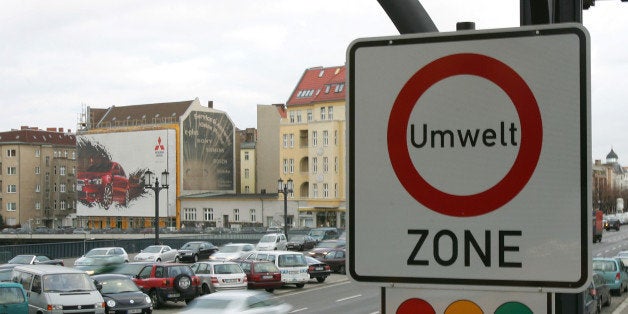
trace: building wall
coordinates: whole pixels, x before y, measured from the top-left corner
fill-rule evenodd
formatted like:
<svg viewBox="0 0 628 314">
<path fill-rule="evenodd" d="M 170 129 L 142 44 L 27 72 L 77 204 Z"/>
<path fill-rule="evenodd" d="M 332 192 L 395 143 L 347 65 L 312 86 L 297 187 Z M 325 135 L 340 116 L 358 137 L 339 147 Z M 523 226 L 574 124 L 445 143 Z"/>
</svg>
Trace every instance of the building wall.
<svg viewBox="0 0 628 314">
<path fill-rule="evenodd" d="M 257 105 L 257 117 L 258 137 L 256 147 L 256 193 L 262 193 L 263 190 L 267 193 L 277 193 L 277 181 L 279 178 L 279 152 L 278 148 L 280 144 L 279 139 L 279 123 L 281 118 L 278 108 L 279 105 Z"/>
<path fill-rule="evenodd" d="M 247 148 L 241 147 L 240 152 L 240 164 L 241 170 L 240 175 L 241 179 L 240 190 L 242 194 L 256 194 L 256 171 L 255 167 L 256 163 L 255 161 L 256 159 L 255 148 L 253 144 L 253 147 Z"/>
</svg>

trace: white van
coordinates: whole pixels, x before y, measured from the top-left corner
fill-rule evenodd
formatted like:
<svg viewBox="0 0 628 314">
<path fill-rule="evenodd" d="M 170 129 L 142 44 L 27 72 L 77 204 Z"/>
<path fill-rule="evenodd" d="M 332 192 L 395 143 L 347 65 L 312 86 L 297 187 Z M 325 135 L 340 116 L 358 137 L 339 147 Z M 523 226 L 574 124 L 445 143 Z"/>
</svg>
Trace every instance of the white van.
<svg viewBox="0 0 628 314">
<path fill-rule="evenodd" d="M 256 251 L 251 253 L 245 258 L 256 260 L 268 260 L 273 262 L 281 272 L 281 279 L 284 284 L 295 284 L 298 288 L 302 288 L 309 280 L 310 276 L 308 272 L 308 265 L 304 255 L 300 252 L 288 251 Z"/>
<path fill-rule="evenodd" d="M 284 234 L 276 233 L 272 233 L 268 234 L 265 234 L 259 241 L 255 249 L 259 251 L 274 250 L 286 250 L 287 242 L 286 236 Z"/>
<path fill-rule="evenodd" d="M 97 289 L 92 279 L 84 271 L 57 265 L 41 265 L 23 265 L 15 267 L 12 272 L 11 279 L 14 282 L 21 283 L 23 287 L 29 296 L 28 301 L 29 313 L 86 313 L 105 314 L 105 303 L 100 293 Z"/>
</svg>

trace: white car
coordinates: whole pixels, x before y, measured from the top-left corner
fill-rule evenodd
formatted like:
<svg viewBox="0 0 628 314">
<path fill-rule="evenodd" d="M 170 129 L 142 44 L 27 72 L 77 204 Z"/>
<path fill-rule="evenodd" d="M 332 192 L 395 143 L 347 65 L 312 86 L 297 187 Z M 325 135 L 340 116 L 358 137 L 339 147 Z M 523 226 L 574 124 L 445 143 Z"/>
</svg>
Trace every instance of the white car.
<svg viewBox="0 0 628 314">
<path fill-rule="evenodd" d="M 91 250 L 81 257 L 74 262 L 74 266 L 78 268 L 84 267 L 99 266 L 117 264 L 129 262 L 129 258 L 127 252 L 121 247 L 104 247 L 102 248 L 95 248 Z"/>
<path fill-rule="evenodd" d="M 219 251 L 213 254 L 208 258 L 211 260 L 228 260 L 226 261 L 237 259 L 243 257 L 255 249 L 255 245 L 248 243 L 229 243 L 219 248 Z"/>
<path fill-rule="evenodd" d="M 178 250 L 174 249 L 169 246 L 165 245 L 152 245 L 139 252 L 134 258 L 134 261 L 141 262 L 147 261 L 152 262 L 179 262 L 179 254 Z"/>
<path fill-rule="evenodd" d="M 265 234 L 259 241 L 255 249 L 259 251 L 276 250 L 286 250 L 287 242 L 286 236 L 284 234 L 276 233 L 269 234 Z"/>
<path fill-rule="evenodd" d="M 210 294 L 203 295 L 194 299 L 191 303 L 186 306 L 184 310 L 178 313 L 184 314 L 207 313 L 217 314 L 224 313 L 240 313 L 255 314 L 259 313 L 270 314 L 274 313 L 277 314 L 288 313 L 292 308 L 292 306 L 280 300 L 276 299 L 274 295 L 263 291 L 255 290 L 239 290 L 237 291 L 222 291 Z"/>
</svg>

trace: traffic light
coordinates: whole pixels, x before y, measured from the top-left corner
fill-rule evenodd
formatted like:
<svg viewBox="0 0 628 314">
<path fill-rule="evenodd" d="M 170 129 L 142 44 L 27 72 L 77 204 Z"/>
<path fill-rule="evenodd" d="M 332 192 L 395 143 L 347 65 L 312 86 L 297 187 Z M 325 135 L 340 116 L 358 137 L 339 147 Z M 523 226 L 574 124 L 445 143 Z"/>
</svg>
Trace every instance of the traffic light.
<svg viewBox="0 0 628 314">
<path fill-rule="evenodd" d="M 403 302 L 397 309 L 396 314 L 409 314 L 413 313 L 432 314 L 436 314 L 435 310 L 430 303 L 424 300 L 416 298 L 412 298 Z M 485 314 L 484 310 L 477 304 L 472 301 L 466 300 L 456 300 L 447 306 L 443 314 Z M 510 301 L 502 304 L 494 311 L 494 314 L 507 314 L 511 313 L 524 314 L 532 314 L 533 312 L 529 307 L 522 303 L 514 301 Z"/>
</svg>

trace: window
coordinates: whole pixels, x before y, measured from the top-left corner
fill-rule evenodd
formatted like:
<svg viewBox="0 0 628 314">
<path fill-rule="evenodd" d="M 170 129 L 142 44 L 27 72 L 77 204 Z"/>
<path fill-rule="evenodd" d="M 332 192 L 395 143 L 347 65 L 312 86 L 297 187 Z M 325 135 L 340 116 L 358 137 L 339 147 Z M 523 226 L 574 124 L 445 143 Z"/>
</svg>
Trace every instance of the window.
<svg viewBox="0 0 628 314">
<path fill-rule="evenodd" d="M 315 147 L 317 146 L 317 131 L 312 131 L 312 146 Z"/>
<path fill-rule="evenodd" d="M 17 204 L 14 202 L 10 202 L 8 203 L 7 204 L 7 211 L 16 211 L 17 209 Z"/>
<path fill-rule="evenodd" d="M 214 218 L 213 208 L 203 208 L 204 220 L 207 221 L 212 221 Z"/>
<path fill-rule="evenodd" d="M 336 129 L 334 132 L 334 145 L 337 146 L 338 142 L 338 132 Z"/>
<path fill-rule="evenodd" d="M 325 130 L 323 132 L 323 146 L 328 146 L 329 141 L 328 136 L 328 132 L 329 131 Z"/>
<path fill-rule="evenodd" d="M 35 157 L 40 157 L 41 152 L 40 149 L 36 149 L 35 152 Z"/>
<path fill-rule="evenodd" d="M 302 121 L 302 117 L 301 112 L 299 109 L 296 113 L 296 121 L 297 123 L 301 123 Z"/>
<path fill-rule="evenodd" d="M 338 196 L 338 184 L 336 183 L 334 183 L 334 197 L 337 198 Z"/>
<path fill-rule="evenodd" d="M 288 173 L 288 161 L 287 159 L 283 159 L 283 172 L 284 174 Z"/>
<path fill-rule="evenodd" d="M 41 191 L 41 187 L 40 184 L 36 184 L 35 191 L 36 192 L 40 192 Z"/>
<path fill-rule="evenodd" d="M 60 185 L 60 191 L 61 193 L 65 193 L 66 191 L 66 184 L 62 183 Z"/>
<path fill-rule="evenodd" d="M 315 182 L 313 185 L 313 189 L 312 193 L 313 193 L 312 197 L 315 198 L 319 197 L 318 196 L 318 186 Z"/>
<path fill-rule="evenodd" d="M 333 108 L 334 107 L 330 106 L 327 108 L 327 112 L 328 118 L 329 120 L 333 120 Z"/>
<path fill-rule="evenodd" d="M 249 152 L 247 151 L 245 152 L 244 153 L 244 160 L 247 160 L 248 162 L 249 158 Z"/>
<path fill-rule="evenodd" d="M 292 148 L 294 147 L 294 134 L 289 134 L 289 147 Z"/>
<path fill-rule="evenodd" d="M 320 120 L 323 121 L 326 119 L 326 109 L 325 107 L 321 107 L 320 110 Z"/>
<path fill-rule="evenodd" d="M 326 173 L 328 172 L 328 157 L 323 157 L 323 172 Z"/>
<path fill-rule="evenodd" d="M 77 152 L 73 151 L 71 153 L 71 159 L 74 160 L 76 159 L 76 153 Z"/>
<path fill-rule="evenodd" d="M 334 157 L 334 172 L 337 173 L 338 173 L 338 157 Z"/>
<path fill-rule="evenodd" d="M 290 173 L 294 173 L 294 159 L 290 158 L 292 159 L 289 159 L 289 171 Z"/>
<path fill-rule="evenodd" d="M 7 186 L 7 193 L 16 193 L 17 191 L 17 186 L 14 184 L 10 184 L 8 185 Z"/>
<path fill-rule="evenodd" d="M 313 120 L 313 110 L 311 109 L 307 109 L 307 121 L 310 122 Z"/>
<path fill-rule="evenodd" d="M 328 198 L 329 196 L 328 184 L 326 183 L 324 183 L 323 186 L 323 196 L 324 198 Z"/>
<path fill-rule="evenodd" d="M 234 221 L 238 221 L 240 220 L 240 216 L 239 209 L 234 209 Z"/>
<path fill-rule="evenodd" d="M 60 200 L 60 210 L 65 210 L 66 208 L 66 201 L 62 200 L 61 202 Z"/>
<path fill-rule="evenodd" d="M 250 175 L 250 171 L 249 169 L 245 169 L 244 173 L 244 177 L 247 179 L 248 179 Z"/>
<path fill-rule="evenodd" d="M 63 176 L 67 175 L 66 174 L 66 166 L 60 166 L 60 170 L 59 174 Z"/>
<path fill-rule="evenodd" d="M 312 171 L 313 173 L 317 173 L 318 167 L 317 163 L 318 159 L 318 157 L 313 157 L 312 160 Z"/>
<path fill-rule="evenodd" d="M 45 166 L 50 166 L 50 156 L 46 156 L 45 159 Z"/>
<path fill-rule="evenodd" d="M 184 208 L 184 215 L 183 220 L 188 221 L 195 221 L 196 219 L 196 208 Z"/>
<path fill-rule="evenodd" d="M 250 218 L 251 222 L 255 222 L 256 220 L 256 210 L 254 209 L 250 209 Z"/>
<path fill-rule="evenodd" d="M 7 152 L 7 157 L 15 157 L 16 155 L 16 150 L 14 149 L 8 149 Z"/>
<path fill-rule="evenodd" d="M 283 134 L 283 147 L 286 148 L 288 147 L 288 134 Z"/>
<path fill-rule="evenodd" d="M 15 167 L 7 167 L 7 175 L 13 175 L 17 174 L 17 168 Z"/>
<path fill-rule="evenodd" d="M 293 111 L 290 111 L 289 114 L 290 123 L 294 123 L 295 121 L 295 115 Z"/>
<path fill-rule="evenodd" d="M 37 174 L 40 174 L 40 170 L 41 171 L 39 166 L 36 166 L 34 171 L 36 175 Z"/>
<path fill-rule="evenodd" d="M 35 202 L 35 209 L 37 210 L 41 210 L 41 203 L 39 202 Z"/>
<path fill-rule="evenodd" d="M 250 193 L 250 188 L 247 184 L 244 188 L 244 193 Z"/>
</svg>

